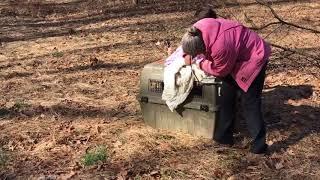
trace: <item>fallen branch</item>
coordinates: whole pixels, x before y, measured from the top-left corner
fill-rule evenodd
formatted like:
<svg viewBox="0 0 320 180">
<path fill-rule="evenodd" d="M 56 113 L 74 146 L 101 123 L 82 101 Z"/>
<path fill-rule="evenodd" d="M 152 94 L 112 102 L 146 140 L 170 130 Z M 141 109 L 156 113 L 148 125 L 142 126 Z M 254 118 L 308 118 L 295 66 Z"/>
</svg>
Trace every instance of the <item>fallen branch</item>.
<svg viewBox="0 0 320 180">
<path fill-rule="evenodd" d="M 320 68 L 320 57 L 315 55 L 309 54 L 301 51 L 286 47 L 281 46 L 273 43 L 268 43 L 272 46 L 276 48 L 282 49 L 282 50 L 290 52 L 301 55 L 306 57 L 311 58 L 318 61 L 315 62 L 317 63 L 313 62 L 312 63 L 319 68 Z"/>
<path fill-rule="evenodd" d="M 260 27 L 250 27 L 250 29 L 255 30 L 261 30 L 268 27 L 272 25 L 279 24 L 281 24 L 281 22 L 273 22 L 269 23 Z"/>
<path fill-rule="evenodd" d="M 310 28 L 301 26 L 299 25 L 293 24 L 295 23 L 288 22 L 279 17 L 279 16 L 275 11 L 270 5 L 270 4 L 267 3 L 259 0 L 256 0 L 257 3 L 265 6 L 269 8 L 274 17 L 280 22 L 277 23 L 280 23 L 295 27 L 301 29 L 307 30 L 312 32 L 315 33 L 320 33 L 320 31 L 315 29 Z M 273 24 L 275 24 L 274 22 Z"/>
<path fill-rule="evenodd" d="M 293 49 L 286 47 L 281 46 L 273 43 L 269 43 L 271 46 L 281 49 L 285 51 L 293 52 L 294 53 L 305 56 L 312 58 L 316 60 L 320 60 L 320 58 L 317 56 L 311 54 L 305 53 L 301 51 Z"/>
<path fill-rule="evenodd" d="M 265 40 L 267 37 L 268 37 L 277 30 L 283 26 L 283 24 L 281 24 L 277 27 L 264 37 Z"/>
</svg>

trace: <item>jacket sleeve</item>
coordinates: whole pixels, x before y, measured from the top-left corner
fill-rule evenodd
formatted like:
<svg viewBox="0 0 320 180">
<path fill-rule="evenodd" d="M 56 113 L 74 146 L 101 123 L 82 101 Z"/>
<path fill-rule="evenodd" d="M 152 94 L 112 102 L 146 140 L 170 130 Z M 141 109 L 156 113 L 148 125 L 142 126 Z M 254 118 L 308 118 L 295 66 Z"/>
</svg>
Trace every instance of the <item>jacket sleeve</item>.
<svg viewBox="0 0 320 180">
<path fill-rule="evenodd" d="M 231 40 L 233 39 L 230 33 L 228 32 L 224 32 L 217 40 L 213 45 L 211 49 L 211 56 L 210 61 L 208 58 L 204 60 L 200 63 L 200 68 L 209 74 L 210 74 L 217 77 L 223 77 L 229 74 L 230 74 L 233 69 L 236 62 L 236 60 L 238 56 L 238 51 L 236 47 L 235 41 Z"/>
</svg>

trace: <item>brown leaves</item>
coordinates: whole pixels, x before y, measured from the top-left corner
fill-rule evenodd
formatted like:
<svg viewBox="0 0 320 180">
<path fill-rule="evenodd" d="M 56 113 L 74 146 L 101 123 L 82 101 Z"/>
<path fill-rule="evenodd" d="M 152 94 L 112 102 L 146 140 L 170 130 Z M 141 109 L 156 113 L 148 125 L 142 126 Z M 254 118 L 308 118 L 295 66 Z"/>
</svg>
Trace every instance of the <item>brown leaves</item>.
<svg viewBox="0 0 320 180">
<path fill-rule="evenodd" d="M 74 171 L 70 171 L 69 173 L 65 174 L 59 176 L 60 179 L 64 180 L 68 180 L 73 178 L 77 173 Z"/>
<path fill-rule="evenodd" d="M 128 171 L 126 169 L 122 169 L 117 175 L 117 180 L 126 180 L 127 174 L 128 176 Z"/>
<path fill-rule="evenodd" d="M 293 150 L 287 150 L 287 153 L 292 156 L 296 155 L 295 154 Z"/>
<path fill-rule="evenodd" d="M 101 63 L 101 61 L 96 57 L 91 57 L 90 60 L 90 66 L 93 67 L 94 67 Z"/>
<path fill-rule="evenodd" d="M 13 141 L 9 141 L 9 144 L 8 142 L 7 146 L 10 151 L 14 151 L 16 146 L 15 146 Z"/>
<path fill-rule="evenodd" d="M 284 168 L 284 165 L 280 162 L 275 164 L 275 168 L 278 170 Z"/>
<path fill-rule="evenodd" d="M 213 172 L 214 176 L 219 178 L 224 177 L 222 176 L 226 173 L 223 169 L 219 168 L 217 168 L 213 170 Z"/>
<path fill-rule="evenodd" d="M 276 154 L 273 154 L 269 157 L 271 158 L 268 158 L 267 164 L 277 170 L 279 170 L 285 167 L 285 164 L 284 166 L 286 159 L 287 161 L 288 156 L 284 156 L 279 154 L 274 153 Z"/>
<path fill-rule="evenodd" d="M 121 141 L 117 140 L 114 144 L 113 142 L 113 146 L 116 148 L 120 148 L 123 144 Z"/>
<path fill-rule="evenodd" d="M 14 106 L 13 98 L 22 96 L 31 101 L 32 106 L 43 103 L 53 106 L 51 115 L 51 109 L 38 111 L 21 120 L 27 124 L 19 122 L 19 117 L 8 118 L 9 124 L 1 126 L 1 143 L 6 149 L 20 155 L 29 156 L 24 160 L 15 160 L 19 171 L 14 173 L 27 179 L 29 173 L 40 174 L 44 171 L 48 174 L 61 170 L 61 179 L 76 179 L 78 174 L 96 175 L 110 171 L 119 179 L 126 179 L 139 174 L 153 177 L 157 177 L 161 171 L 154 164 L 168 164 L 170 179 L 195 179 L 209 174 L 220 179 L 225 177 L 231 180 L 236 179 L 233 171 L 240 174 L 258 173 L 258 178 L 273 179 L 269 176 L 280 174 L 271 172 L 277 169 L 282 170 L 286 168 L 293 170 L 300 167 L 309 167 L 311 163 L 317 165 L 318 158 L 316 153 L 312 158 L 307 153 L 303 154 L 299 151 L 304 146 L 300 138 L 304 141 L 317 142 L 320 138 L 314 137 L 312 141 L 304 137 L 310 135 L 300 133 L 310 129 L 318 133 L 317 115 L 315 106 L 310 106 L 306 102 L 319 100 L 319 82 L 316 77 L 296 71 L 289 71 L 285 68 L 276 67 L 281 73 L 269 72 L 268 85 L 275 88 L 264 94 L 272 113 L 268 120 L 275 118 L 276 122 L 281 121 L 282 126 L 274 126 L 267 131 L 270 136 L 268 144 L 277 146 L 285 150 L 275 153 L 278 157 L 251 159 L 245 156 L 243 163 L 246 168 L 215 168 L 221 161 L 214 161 L 217 156 L 230 157 L 230 150 L 205 147 L 200 150 L 192 150 L 191 143 L 185 136 L 173 139 L 167 138 L 158 139 L 150 136 L 151 129 L 147 131 L 142 131 L 146 128 L 140 120 L 141 116 L 139 108 L 134 97 L 138 93 L 139 75 L 139 69 L 146 63 L 170 54 L 175 49 L 163 42 L 165 38 L 178 42 L 183 29 L 189 22 L 189 15 L 185 13 L 171 13 L 157 14 L 133 17 L 119 18 L 108 18 L 92 17 L 100 20 L 96 23 L 86 23 L 77 25 L 78 22 L 71 23 L 72 27 L 63 26 L 62 31 L 60 27 L 45 28 L 49 31 L 55 31 L 55 28 L 70 37 L 58 36 L 51 38 L 42 37 L 31 41 L 26 40 L 6 44 L 0 56 L 2 75 L 9 74 L 16 71 L 14 79 L 2 79 L 2 103 L 8 110 Z M 117 150 L 116 157 L 112 157 L 111 166 L 116 166 L 117 163 L 138 161 L 131 166 L 123 165 L 115 171 L 104 163 L 101 171 L 97 169 L 85 170 L 81 168 L 73 169 L 68 169 L 88 147 L 105 143 L 112 151 Z M 28 33 L 39 33 L 42 27 L 51 16 L 29 27 L 17 28 Z M 277 63 L 274 59 L 270 59 L 270 65 L 277 66 L 291 66 L 281 58 Z M 40 132 L 38 136 L 23 137 L 19 135 L 29 128 L 33 132 Z M 290 38 L 291 32 L 288 37 L 292 41 L 281 41 L 285 44 L 295 46 L 299 39 L 305 39 L 305 43 L 310 42 L 310 38 L 300 37 L 294 43 Z M 303 84 L 314 85 L 311 100 L 309 90 L 296 87 Z M 44 122 L 51 116 L 59 120 L 54 121 L 52 127 Z M 230 162 L 235 165 L 242 164 L 236 157 L 231 157 Z M 12 33 L 4 27 L 5 36 L 10 36 L 18 32 L 13 29 Z M 124 125 L 130 119 L 139 119 L 139 126 L 135 123 Z M 99 118 L 108 119 L 105 124 L 94 120 L 97 114 Z M 286 150 L 286 144 L 295 144 L 297 148 Z M 45 160 L 49 163 L 36 167 L 32 165 Z M 263 17 L 263 12 L 252 9 L 256 16 Z M 301 62 L 291 58 L 290 63 L 302 66 Z M 291 128 L 291 124 L 299 125 L 301 121 L 309 121 L 296 128 Z M 299 46 L 298 48 L 312 48 L 312 44 Z M 244 148 L 232 150 L 237 153 L 248 150 Z M 23 19 L 18 18 L 19 22 L 14 22 L 13 27 L 22 23 Z M 315 150 L 319 149 L 317 143 L 309 145 Z M 165 30 L 155 27 L 162 22 Z M 65 98 L 71 102 L 55 103 Z M 78 14 L 71 12 L 70 16 L 78 18 Z M 284 88 L 275 93 L 277 85 Z M 62 21 L 65 17 L 59 17 L 59 12 L 56 20 Z M 82 31 L 78 36 L 72 36 L 76 31 Z M 175 171 L 173 160 L 180 171 Z M 309 12 L 314 12 L 318 6 L 314 6 Z M 284 10 L 280 4 L 276 11 Z M 148 3 L 141 3 L 148 7 L 153 5 Z M 317 13 L 309 13 L 309 15 L 315 17 Z M 34 74 L 23 74 L 24 70 Z M 33 120 L 35 114 L 41 118 Z M 136 127 L 136 132 L 128 133 Z M 287 161 L 291 161 L 296 166 L 292 166 Z M 307 2 L 305 9 L 312 4 Z M 24 35 L 18 31 L 19 38 Z M 53 128 L 61 124 L 62 128 Z M 55 52 L 55 59 L 50 55 Z M 188 175 L 181 177 L 182 172 Z M 59 48 L 52 51 L 53 46 Z M 48 35 L 47 31 L 40 33 Z M 63 123 L 72 120 L 70 124 Z M 265 169 L 260 167 L 265 163 Z M 108 31 L 109 27 L 116 28 Z M 26 126 L 32 122 L 33 126 Z M 214 151 L 220 152 L 218 156 Z M 247 14 L 250 19 L 252 14 Z M 62 7 L 64 3 L 57 5 Z M 311 70 L 308 72 L 318 73 Z M 28 36 L 33 34 L 24 34 Z"/>
</svg>

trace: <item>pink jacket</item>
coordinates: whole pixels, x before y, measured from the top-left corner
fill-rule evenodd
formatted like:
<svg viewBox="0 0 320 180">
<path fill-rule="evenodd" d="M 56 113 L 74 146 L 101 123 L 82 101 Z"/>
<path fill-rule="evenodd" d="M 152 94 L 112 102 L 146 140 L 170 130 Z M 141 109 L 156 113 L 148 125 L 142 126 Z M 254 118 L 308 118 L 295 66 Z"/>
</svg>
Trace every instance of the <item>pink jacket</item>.
<svg viewBox="0 0 320 180">
<path fill-rule="evenodd" d="M 194 26 L 201 31 L 206 48 L 206 59 L 200 63 L 200 68 L 209 74 L 219 77 L 223 77 L 229 74 L 233 77 L 241 89 L 246 92 L 262 68 L 266 63 L 271 52 L 270 46 L 256 33 L 245 27 L 241 24 L 232 20 L 206 18 L 195 23 Z"/>
</svg>

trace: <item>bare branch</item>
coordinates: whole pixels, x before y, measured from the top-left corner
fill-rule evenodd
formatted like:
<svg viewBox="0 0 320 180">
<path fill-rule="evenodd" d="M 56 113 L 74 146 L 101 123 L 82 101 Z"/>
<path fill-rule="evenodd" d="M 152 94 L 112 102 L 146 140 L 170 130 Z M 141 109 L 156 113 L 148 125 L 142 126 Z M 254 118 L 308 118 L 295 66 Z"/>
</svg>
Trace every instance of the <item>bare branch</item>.
<svg viewBox="0 0 320 180">
<path fill-rule="evenodd" d="M 310 31 L 314 33 L 320 33 L 320 31 L 315 29 L 313 29 L 306 27 L 300 26 L 290 22 L 288 22 L 284 20 L 280 17 L 279 16 L 275 11 L 270 5 L 270 4 L 267 3 L 259 0 L 256 0 L 256 2 L 269 8 L 274 17 L 281 23 L 284 24 L 295 27 L 297 28 L 306 30 Z"/>
<path fill-rule="evenodd" d="M 307 57 L 311 58 L 318 61 L 316 63 L 315 65 L 319 68 L 320 68 L 320 58 L 317 56 L 303 52 L 302 51 L 293 49 L 286 47 L 281 46 L 273 43 L 268 43 L 272 46 L 276 48 L 282 49 L 282 50 L 290 52 L 301 55 Z M 314 63 L 313 61 L 312 63 Z"/>
<path fill-rule="evenodd" d="M 283 24 L 281 24 L 277 27 L 264 37 L 264 39 L 268 38 L 269 36 L 283 26 Z"/>
<path fill-rule="evenodd" d="M 303 51 L 296 50 L 286 47 L 285 47 L 272 43 L 269 44 L 272 45 L 274 47 L 287 51 L 295 53 L 300 55 L 307 56 L 314 59 L 319 60 L 320 60 L 320 58 L 317 56 L 316 56 L 302 52 Z"/>
<path fill-rule="evenodd" d="M 255 30 L 261 30 L 268 27 L 272 25 L 279 24 L 281 24 L 281 22 L 273 22 L 269 23 L 260 27 L 250 27 L 250 29 Z"/>
</svg>

